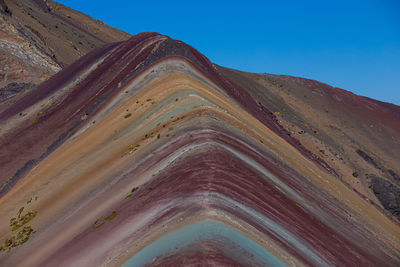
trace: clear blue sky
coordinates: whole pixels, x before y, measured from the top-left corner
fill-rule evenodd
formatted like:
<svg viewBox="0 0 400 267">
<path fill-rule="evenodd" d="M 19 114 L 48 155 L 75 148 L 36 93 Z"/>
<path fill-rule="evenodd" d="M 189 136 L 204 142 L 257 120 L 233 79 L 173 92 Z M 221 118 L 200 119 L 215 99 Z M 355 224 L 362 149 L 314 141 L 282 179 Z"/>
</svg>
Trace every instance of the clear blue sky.
<svg viewBox="0 0 400 267">
<path fill-rule="evenodd" d="M 344 1 L 340 0 L 256 1 L 247 0 L 235 1 L 211 1 L 207 0 L 195 1 L 179 1 L 167 0 L 163 1 L 107 0 L 59 0 L 59 2 L 103 21 L 112 26 L 133 34 L 145 31 L 155 31 L 183 41 L 193 46 L 215 63 L 224 66 L 246 71 L 293 75 L 313 79 L 376 99 L 400 105 L 400 0 L 382 0 Z"/>
</svg>

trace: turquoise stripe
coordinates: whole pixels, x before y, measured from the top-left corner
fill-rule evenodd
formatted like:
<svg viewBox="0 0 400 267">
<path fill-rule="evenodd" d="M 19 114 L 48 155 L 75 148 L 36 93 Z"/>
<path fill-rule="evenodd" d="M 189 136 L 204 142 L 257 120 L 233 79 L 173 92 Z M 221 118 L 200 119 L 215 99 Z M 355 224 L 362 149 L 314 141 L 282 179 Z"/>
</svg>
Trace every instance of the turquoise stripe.
<svg viewBox="0 0 400 267">
<path fill-rule="evenodd" d="M 166 255 L 191 244 L 200 241 L 205 241 L 209 240 L 216 241 L 220 241 L 230 247 L 232 246 L 231 241 L 236 246 L 244 250 L 249 254 L 253 256 L 256 261 L 269 266 L 287 266 L 270 252 L 260 245 L 240 232 L 222 223 L 214 221 L 203 221 L 185 227 L 165 235 L 145 247 L 129 259 L 123 266 L 126 267 L 131 267 L 142 266 L 149 262 L 156 257 Z"/>
</svg>

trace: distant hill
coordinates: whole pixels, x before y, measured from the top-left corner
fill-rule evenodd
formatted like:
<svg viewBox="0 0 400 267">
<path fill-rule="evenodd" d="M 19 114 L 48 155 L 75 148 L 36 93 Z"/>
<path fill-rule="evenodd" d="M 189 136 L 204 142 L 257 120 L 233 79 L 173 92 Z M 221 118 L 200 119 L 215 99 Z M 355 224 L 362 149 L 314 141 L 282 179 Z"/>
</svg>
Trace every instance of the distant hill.
<svg viewBox="0 0 400 267">
<path fill-rule="evenodd" d="M 100 21 L 53 1 L 37 0 L 0 0 L 0 100 L 5 99 L 20 92 L 27 90 L 49 78 L 64 67 L 74 62 L 79 58 L 95 48 L 111 42 L 126 40 L 130 35 L 117 29 L 108 26 Z"/>
</svg>

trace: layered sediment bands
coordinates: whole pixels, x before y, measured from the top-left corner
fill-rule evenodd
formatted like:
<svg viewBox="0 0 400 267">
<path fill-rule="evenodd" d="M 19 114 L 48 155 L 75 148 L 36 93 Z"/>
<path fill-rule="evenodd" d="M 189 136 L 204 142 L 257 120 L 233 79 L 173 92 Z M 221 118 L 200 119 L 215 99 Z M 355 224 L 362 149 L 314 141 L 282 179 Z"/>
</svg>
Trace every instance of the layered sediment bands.
<svg viewBox="0 0 400 267">
<path fill-rule="evenodd" d="M 340 179 L 350 187 L 360 193 L 364 198 L 378 206 L 390 216 L 400 218 L 397 211 L 396 197 L 391 195 L 399 184 L 400 141 L 400 119 L 399 115 L 400 107 L 389 103 L 382 102 L 353 94 L 350 92 L 315 81 L 296 77 L 277 75 L 249 73 L 217 66 L 218 70 L 234 82 L 239 84 L 255 97 L 260 103 L 273 111 L 280 124 L 286 129 L 291 136 L 299 140 L 308 150 L 322 158 L 331 165 L 339 175 Z M 374 177 L 381 177 L 388 186 L 392 184 L 396 187 L 387 186 L 381 189 L 378 195 L 374 189 Z M 390 206 L 386 205 L 390 202 Z"/>
<path fill-rule="evenodd" d="M 13 92 L 14 84 L 30 84 L 37 85 L 48 79 L 62 68 L 71 64 L 87 53 L 108 43 L 125 40 L 131 37 L 130 35 L 107 25 L 97 20 L 53 1 L 43 0 L 0 0 L 0 59 L 2 63 L 0 67 L 0 91 Z M 8 97 L 7 106 L 11 105 L 14 101 L 18 99 L 27 91 L 34 90 L 33 86 Z M 4 99 L 0 99 L 0 103 L 4 104 Z"/>
<path fill-rule="evenodd" d="M 204 56 L 185 44 L 154 33 L 142 33 L 125 42 L 111 45 L 88 55 L 41 86 L 39 96 L 23 98 L 0 114 L 2 140 L 1 168 L 11 176 L 2 177 L 3 184 L 0 206 L 0 237 L 4 239 L 16 234 L 9 228 L 9 221 L 23 205 L 37 213 L 28 223 L 35 231 L 24 244 L 0 252 L 1 265 L 48 266 L 144 266 L 207 265 L 230 266 L 283 266 L 287 265 L 396 266 L 400 264 L 399 251 L 400 227 L 345 185 L 319 160 L 288 136 L 267 109 L 262 106 L 242 88 L 225 79 Z"/>
</svg>

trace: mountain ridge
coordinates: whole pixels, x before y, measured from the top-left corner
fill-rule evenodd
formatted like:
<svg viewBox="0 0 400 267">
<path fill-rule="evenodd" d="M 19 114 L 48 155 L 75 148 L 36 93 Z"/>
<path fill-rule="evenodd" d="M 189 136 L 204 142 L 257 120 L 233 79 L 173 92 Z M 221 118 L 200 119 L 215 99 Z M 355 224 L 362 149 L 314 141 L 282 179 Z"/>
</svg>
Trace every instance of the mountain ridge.
<svg viewBox="0 0 400 267">
<path fill-rule="evenodd" d="M 177 264 L 230 265 L 352 265 L 397 266 L 400 262 L 400 199 L 399 154 L 400 144 L 398 106 L 378 102 L 311 80 L 288 76 L 244 72 L 216 65 L 193 47 L 181 41 L 153 32 L 143 32 L 123 41 L 109 43 L 94 49 L 43 82 L 19 95 L 9 96 L 0 103 L 0 219 L 0 243 L 0 265 L 53 266 L 133 265 L 138 264 L 172 266 Z M 47 1 L 36 1 L 44 13 L 47 7 Z"/>
<path fill-rule="evenodd" d="M 169 236 L 175 236 L 195 225 L 202 225 L 209 253 L 217 255 L 223 261 L 235 261 L 245 265 L 279 262 L 315 265 L 328 263 L 345 265 L 386 263 L 394 266 L 399 262 L 396 241 L 400 236 L 399 224 L 386 212 L 345 182 L 350 178 L 344 173 L 338 174 L 325 164 L 325 160 L 302 145 L 308 139 L 294 139 L 294 133 L 285 127 L 284 121 L 293 108 L 277 112 L 274 106 L 293 104 L 288 97 L 283 101 L 276 101 L 278 94 L 267 93 L 307 89 L 261 79 L 255 81 L 253 75 L 227 70 L 216 66 L 191 46 L 156 33 L 147 32 L 136 35 L 124 42 L 109 44 L 88 54 L 27 94 L 0 113 L 2 171 L 12 175 L 2 188 L 0 216 L 7 219 L 15 206 L 21 206 L 23 199 L 36 199 L 31 205 L 36 214 L 31 226 L 37 231 L 22 249 L 12 249 L 8 257 L 0 255 L 5 264 L 14 264 L 23 259 L 23 264 L 31 266 L 73 264 L 96 265 L 104 263 L 109 256 L 113 265 L 133 261 L 150 263 L 148 257 L 173 265 L 182 258 L 157 244 Z M 273 258 L 263 245 L 263 253 L 251 258 L 256 235 L 272 244 Z M 209 222 L 218 222 L 223 231 L 233 231 L 232 235 L 217 237 L 207 234 Z M 200 240 L 190 237 L 181 244 L 194 244 L 194 253 L 204 253 Z M 324 128 L 317 124 L 310 133 L 299 135 L 324 136 Z M 363 157 L 376 168 L 381 163 L 367 152 Z M 7 224 L 0 222 L 0 236 L 7 237 Z M 340 142 L 331 144 L 332 148 L 340 149 L 348 144 Z M 65 233 L 54 239 L 54 234 L 65 226 Z M 308 102 L 320 96 L 309 93 L 306 98 Z M 236 243 L 234 236 L 245 238 L 246 243 Z M 162 254 L 153 254 L 151 246 L 156 246 Z M 231 258 L 230 251 L 240 254 L 240 258 Z M 212 264 L 214 259 L 204 259 L 203 264 Z M 263 84 L 268 81 L 277 83 L 275 87 Z M 216 251 L 214 245 L 223 248 L 223 252 Z M 296 116 L 306 116 L 300 109 Z M 124 239 L 114 239 L 115 232 Z M 385 188 L 385 183 L 376 182 L 381 188 Z M 112 246 L 97 247 L 104 242 Z M 242 253 L 233 249 L 240 245 Z M 325 105 L 334 100 L 328 98 Z M 162 225 L 170 225 L 164 231 Z M 309 126 L 315 123 L 310 118 Z"/>
</svg>

